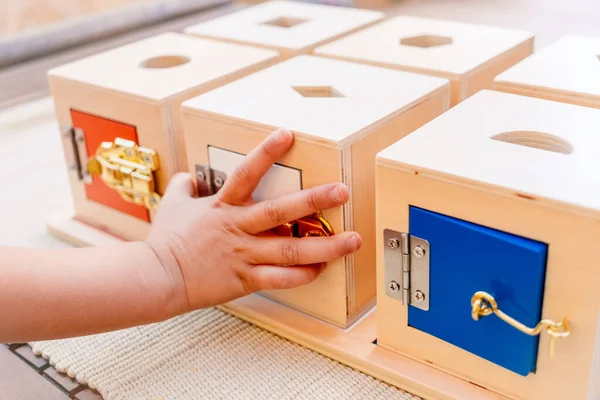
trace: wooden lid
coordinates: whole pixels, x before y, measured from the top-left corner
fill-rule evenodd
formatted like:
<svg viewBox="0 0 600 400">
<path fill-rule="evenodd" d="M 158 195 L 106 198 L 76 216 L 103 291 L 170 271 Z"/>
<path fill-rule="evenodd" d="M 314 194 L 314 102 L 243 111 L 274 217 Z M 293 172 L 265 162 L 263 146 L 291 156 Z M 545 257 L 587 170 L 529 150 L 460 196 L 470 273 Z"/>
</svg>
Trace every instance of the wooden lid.
<svg viewBox="0 0 600 400">
<path fill-rule="evenodd" d="M 573 35 L 565 36 L 502 73 L 496 77 L 495 82 L 508 85 L 515 85 L 528 87 L 542 91 L 553 91 L 590 97 L 596 97 L 600 107 L 600 38 L 593 38 Z"/>
<path fill-rule="evenodd" d="M 484 90 L 471 97 L 431 122 L 379 153 L 377 159 L 377 164 L 429 177 L 452 182 L 537 200 L 545 199 L 567 205 L 600 211 L 600 110 L 499 92 Z"/>
<path fill-rule="evenodd" d="M 298 51 L 308 47 L 313 46 L 384 18 L 384 14 L 376 11 L 308 3 L 297 1 L 274 0 L 250 7 L 240 11 L 191 26 L 184 31 L 188 34 L 212 37 L 280 49 L 294 50 Z"/>
<path fill-rule="evenodd" d="M 191 37 L 174 33 L 165 33 L 82 59 L 50 70 L 49 75 L 67 79 L 128 95 L 159 101 L 236 73 L 260 63 L 275 59 L 279 55 L 273 51 Z"/>
<path fill-rule="evenodd" d="M 183 112 L 215 114 L 214 118 L 231 118 L 244 121 L 258 128 L 262 125 L 263 130 L 280 127 L 284 127 L 301 134 L 309 135 L 321 141 L 329 141 L 340 147 L 359 139 L 378 124 L 385 122 L 399 113 L 426 99 L 436 91 L 447 87 L 448 81 L 443 79 L 311 56 L 298 56 L 189 100 L 183 103 Z"/>
<path fill-rule="evenodd" d="M 317 48 L 314 53 L 337 58 L 354 60 L 442 76 L 464 74 L 520 44 L 532 38 L 533 34 L 529 32 L 457 22 L 406 16 L 397 16 L 364 30 Z"/>
</svg>

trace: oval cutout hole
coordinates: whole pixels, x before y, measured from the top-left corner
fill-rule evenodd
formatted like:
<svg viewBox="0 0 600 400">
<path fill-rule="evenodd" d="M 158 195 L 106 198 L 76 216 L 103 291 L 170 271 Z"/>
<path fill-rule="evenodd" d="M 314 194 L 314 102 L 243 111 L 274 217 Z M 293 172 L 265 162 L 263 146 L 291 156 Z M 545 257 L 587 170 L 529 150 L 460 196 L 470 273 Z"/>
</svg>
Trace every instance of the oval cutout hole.
<svg viewBox="0 0 600 400">
<path fill-rule="evenodd" d="M 170 68 L 182 65 L 188 63 L 190 60 L 190 58 L 185 56 L 169 55 L 165 56 L 154 57 L 144 61 L 139 65 L 143 68 L 152 69 L 161 69 Z"/>
<path fill-rule="evenodd" d="M 491 137 L 494 140 L 510 143 L 527 147 L 534 148 L 561 154 L 572 154 L 573 148 L 570 143 L 563 139 L 553 135 L 541 132 L 533 131 L 511 131 L 498 134 Z"/>
</svg>

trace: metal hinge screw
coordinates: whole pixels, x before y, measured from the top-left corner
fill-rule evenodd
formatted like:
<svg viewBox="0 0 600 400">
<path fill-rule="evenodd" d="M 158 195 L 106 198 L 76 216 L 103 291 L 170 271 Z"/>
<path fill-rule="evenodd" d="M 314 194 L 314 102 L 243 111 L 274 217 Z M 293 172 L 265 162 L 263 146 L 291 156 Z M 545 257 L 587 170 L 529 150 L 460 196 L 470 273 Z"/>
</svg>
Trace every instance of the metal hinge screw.
<svg viewBox="0 0 600 400">
<path fill-rule="evenodd" d="M 388 246 L 393 249 L 395 249 L 399 247 L 399 240 L 395 238 L 390 238 L 388 242 Z"/>
<path fill-rule="evenodd" d="M 205 173 L 202 171 L 197 171 L 197 177 L 200 181 L 204 181 L 205 179 Z"/>
<path fill-rule="evenodd" d="M 416 246 L 413 250 L 413 255 L 418 258 L 422 258 L 425 254 L 425 250 L 420 246 Z"/>
<path fill-rule="evenodd" d="M 214 184 L 217 188 L 221 188 L 224 184 L 224 182 L 223 178 L 219 177 L 216 177 L 214 180 Z"/>
<path fill-rule="evenodd" d="M 423 292 L 419 290 L 416 290 L 413 296 L 415 301 L 420 302 L 422 302 L 425 298 L 425 296 Z"/>
<path fill-rule="evenodd" d="M 389 287 L 392 291 L 399 291 L 400 289 L 400 287 L 398 283 L 394 281 L 391 281 Z"/>
</svg>

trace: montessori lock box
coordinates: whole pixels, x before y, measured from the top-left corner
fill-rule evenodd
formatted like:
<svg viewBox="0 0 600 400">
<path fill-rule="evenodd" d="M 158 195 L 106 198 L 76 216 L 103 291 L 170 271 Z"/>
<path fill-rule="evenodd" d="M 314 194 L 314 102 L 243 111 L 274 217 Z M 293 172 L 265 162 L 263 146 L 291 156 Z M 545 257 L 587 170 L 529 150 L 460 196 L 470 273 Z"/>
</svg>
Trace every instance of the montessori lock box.
<svg viewBox="0 0 600 400">
<path fill-rule="evenodd" d="M 483 89 L 492 89 L 495 76 L 532 54 L 534 47 L 534 33 L 526 31 L 454 21 L 400 15 L 389 18 L 382 22 L 316 48 L 313 53 L 320 56 L 413 72 L 450 79 L 451 85 L 451 107 L 472 95 Z"/>
<path fill-rule="evenodd" d="M 494 89 L 501 91 L 595 108 L 600 108 L 600 77 L 598 70 L 600 63 L 600 37 L 589 37 L 577 35 L 568 35 L 560 38 L 553 43 L 541 49 L 531 56 L 500 74 L 494 79 Z"/>
<path fill-rule="evenodd" d="M 272 0 L 187 27 L 184 32 L 189 35 L 208 38 L 275 50 L 280 54 L 281 59 L 285 59 L 301 54 L 309 54 L 318 46 L 339 38 L 377 23 L 385 17 L 384 13 L 378 11 L 313 3 L 300 1 Z"/>
<path fill-rule="evenodd" d="M 146 237 L 157 206 L 171 176 L 176 172 L 186 170 L 185 147 L 181 123 L 180 104 L 185 100 L 277 62 L 278 54 L 274 51 L 192 37 L 175 33 L 165 33 L 82 59 L 49 71 L 49 82 L 58 121 L 62 132 L 66 163 L 70 169 L 69 178 L 74 201 L 75 219 L 125 240 L 140 240 Z"/>
<path fill-rule="evenodd" d="M 598 399 L 600 395 L 600 299 L 598 295 L 600 219 L 600 134 L 600 110 L 512 94 L 483 90 L 377 155 L 377 306 L 378 344 L 512 399 Z"/>
<path fill-rule="evenodd" d="M 270 291 L 263 295 L 337 326 L 346 327 L 374 305 L 376 293 L 375 276 L 375 186 L 374 173 L 376 153 L 446 111 L 449 106 L 449 82 L 444 79 L 304 55 L 287 60 L 187 101 L 182 106 L 188 168 L 195 176 L 201 193 L 216 193 L 244 157 L 273 131 L 280 127 L 290 129 L 295 135 L 295 142 L 291 150 L 263 179 L 253 196 L 258 201 L 332 182 L 344 182 L 350 188 L 351 198 L 347 205 L 319 212 L 276 230 L 276 234 L 301 237 L 307 234 L 329 235 L 348 230 L 356 230 L 363 237 L 363 246 L 357 253 L 331 262 L 317 280 L 310 284 L 290 290 Z"/>
</svg>

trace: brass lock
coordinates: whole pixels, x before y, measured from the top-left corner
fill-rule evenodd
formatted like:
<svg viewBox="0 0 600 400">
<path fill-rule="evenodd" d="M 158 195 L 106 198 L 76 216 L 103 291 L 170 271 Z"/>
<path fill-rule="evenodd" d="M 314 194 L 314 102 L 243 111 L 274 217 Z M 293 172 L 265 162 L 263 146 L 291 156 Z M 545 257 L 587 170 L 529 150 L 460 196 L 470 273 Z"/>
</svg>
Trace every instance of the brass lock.
<svg viewBox="0 0 600 400">
<path fill-rule="evenodd" d="M 483 317 L 494 314 L 509 325 L 528 335 L 534 336 L 539 335 L 544 329 L 550 338 L 549 345 L 549 355 L 553 358 L 555 351 L 555 343 L 558 338 L 564 338 L 569 336 L 571 332 L 568 321 L 565 317 L 561 322 L 544 319 L 538 323 L 535 327 L 529 327 L 521 323 L 500 310 L 496 299 L 490 294 L 483 291 L 479 291 L 474 294 L 471 300 L 471 304 L 472 308 L 471 312 L 472 318 L 476 321 Z"/>
<path fill-rule="evenodd" d="M 270 230 L 278 236 L 286 236 L 299 238 L 306 237 L 313 237 L 332 236 L 334 233 L 333 229 L 329 223 L 324 217 L 320 211 L 306 217 L 279 226 Z"/>
<path fill-rule="evenodd" d="M 99 176 L 105 184 L 116 191 L 127 201 L 153 209 L 157 208 L 161 198 L 155 191 L 155 181 L 153 173 L 159 168 L 159 159 L 156 151 L 145 147 L 140 147 L 134 142 L 117 137 L 113 142 L 103 142 L 97 150 L 95 155 L 87 161 L 87 170 L 92 175 Z"/>
</svg>

